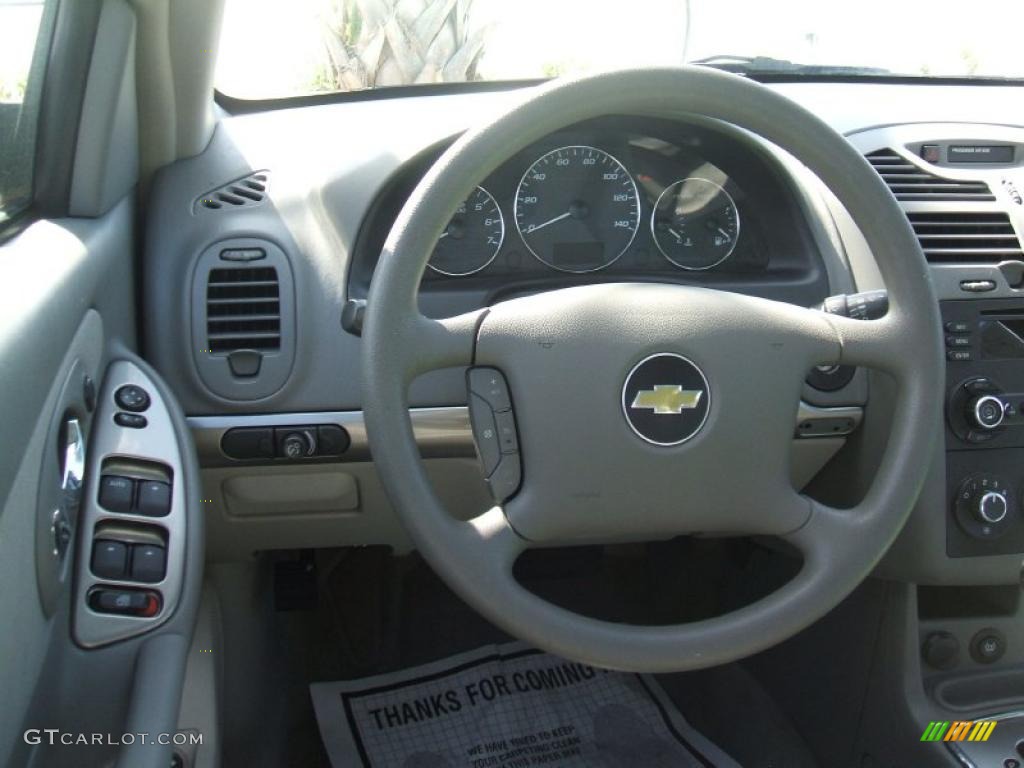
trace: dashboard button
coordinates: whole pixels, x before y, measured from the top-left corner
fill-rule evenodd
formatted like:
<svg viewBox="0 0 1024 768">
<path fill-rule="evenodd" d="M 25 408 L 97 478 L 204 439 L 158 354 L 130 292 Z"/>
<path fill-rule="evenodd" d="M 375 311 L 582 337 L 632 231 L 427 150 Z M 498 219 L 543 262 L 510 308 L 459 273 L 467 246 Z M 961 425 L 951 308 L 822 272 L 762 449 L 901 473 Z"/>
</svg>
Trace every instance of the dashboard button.
<svg viewBox="0 0 1024 768">
<path fill-rule="evenodd" d="M 150 397 L 146 391 L 137 385 L 124 385 L 117 389 L 114 396 L 116 404 L 123 410 L 140 413 L 146 411 L 149 407 L 151 403 Z"/>
<path fill-rule="evenodd" d="M 100 482 L 99 501 L 100 506 L 110 511 L 115 512 L 127 513 L 131 510 L 134 496 L 134 481 L 129 478 L 113 475 L 103 475 Z"/>
<path fill-rule="evenodd" d="M 150 583 L 160 582 L 164 579 L 166 571 L 166 551 L 163 547 L 145 544 L 135 544 L 132 549 L 132 556 L 130 578 L 135 581 Z"/>
<path fill-rule="evenodd" d="M 970 350 L 958 349 L 951 349 L 947 351 L 947 358 L 949 361 L 964 362 L 968 362 L 972 360 L 972 354 Z"/>
<path fill-rule="evenodd" d="M 102 579 L 111 579 L 115 580 L 124 578 L 127 568 L 128 550 L 127 545 L 122 542 L 107 540 L 96 540 L 93 544 L 91 567 L 93 574 Z"/>
<path fill-rule="evenodd" d="M 148 424 L 147 418 L 138 413 L 117 412 L 114 417 L 114 420 L 117 425 L 128 428 L 139 429 L 146 427 Z"/>
<path fill-rule="evenodd" d="M 274 457 L 274 446 L 273 431 L 269 428 L 245 427 L 228 430 L 223 436 L 221 442 L 221 450 L 227 457 L 240 460 L 270 458 Z"/>
<path fill-rule="evenodd" d="M 138 497 L 138 512 L 143 515 L 158 517 L 167 515 L 170 511 L 171 503 L 171 488 L 168 483 L 157 481 L 140 481 Z"/>
<path fill-rule="evenodd" d="M 951 334 L 946 336 L 946 346 L 950 348 L 967 348 L 971 346 L 972 341 L 970 335 Z"/>
<path fill-rule="evenodd" d="M 944 327 L 947 332 L 955 334 L 967 334 L 971 332 L 971 327 L 969 323 L 964 321 L 950 321 L 945 323 Z"/>
<path fill-rule="evenodd" d="M 338 425 L 321 425 L 317 428 L 318 442 L 318 447 L 317 454 L 323 456 L 338 456 L 344 453 L 349 447 L 351 443 L 350 437 L 347 431 Z"/>
</svg>

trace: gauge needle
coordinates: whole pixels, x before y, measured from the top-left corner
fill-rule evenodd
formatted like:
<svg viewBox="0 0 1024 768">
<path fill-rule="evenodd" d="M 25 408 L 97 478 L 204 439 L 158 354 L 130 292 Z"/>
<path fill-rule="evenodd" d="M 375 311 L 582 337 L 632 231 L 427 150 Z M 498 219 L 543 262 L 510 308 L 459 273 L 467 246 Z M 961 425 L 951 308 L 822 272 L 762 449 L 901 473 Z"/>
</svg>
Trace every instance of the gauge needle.
<svg viewBox="0 0 1024 768">
<path fill-rule="evenodd" d="M 727 241 L 731 241 L 731 238 L 729 234 L 721 228 L 718 228 L 718 232 L 720 232 L 725 239 Z"/>
<path fill-rule="evenodd" d="M 444 238 L 448 236 L 449 234 L 450 233 L 446 230 L 439 236 L 439 240 Z"/>
<path fill-rule="evenodd" d="M 677 242 L 682 242 L 682 238 L 681 235 L 671 228 L 668 228 L 669 233 L 673 235 L 676 238 Z"/>
<path fill-rule="evenodd" d="M 556 217 L 555 217 L 544 223 L 534 226 L 531 225 L 527 230 L 531 233 L 544 228 L 552 224 L 569 217 L 572 213 L 568 211 Z"/>
</svg>

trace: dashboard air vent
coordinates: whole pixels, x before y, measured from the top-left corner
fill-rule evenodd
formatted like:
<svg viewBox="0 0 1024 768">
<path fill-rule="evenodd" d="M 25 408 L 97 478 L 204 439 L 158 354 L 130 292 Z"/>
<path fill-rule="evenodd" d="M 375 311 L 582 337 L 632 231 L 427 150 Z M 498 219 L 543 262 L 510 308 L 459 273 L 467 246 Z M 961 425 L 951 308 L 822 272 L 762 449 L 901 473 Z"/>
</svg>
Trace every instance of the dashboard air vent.
<svg viewBox="0 0 1024 768">
<path fill-rule="evenodd" d="M 932 174 L 919 167 L 892 150 L 884 149 L 870 153 L 866 157 L 892 191 L 897 200 L 904 201 L 994 201 L 995 197 L 985 182 L 948 179 Z"/>
<path fill-rule="evenodd" d="M 907 213 L 908 217 L 928 261 L 934 263 L 996 263 L 1007 260 L 1024 259 L 1020 242 L 1006 213 L 994 212 L 943 212 L 939 213 Z"/>
<path fill-rule="evenodd" d="M 276 350 L 280 348 L 281 332 L 280 289 L 277 270 L 273 267 L 214 268 L 209 271 L 206 296 L 208 349 L 212 352 L 228 352 L 241 349 Z"/>
<path fill-rule="evenodd" d="M 259 171 L 248 176 L 234 181 L 206 193 L 199 198 L 196 205 L 211 210 L 230 209 L 251 206 L 261 203 L 266 199 L 269 174 L 265 171 Z"/>
</svg>

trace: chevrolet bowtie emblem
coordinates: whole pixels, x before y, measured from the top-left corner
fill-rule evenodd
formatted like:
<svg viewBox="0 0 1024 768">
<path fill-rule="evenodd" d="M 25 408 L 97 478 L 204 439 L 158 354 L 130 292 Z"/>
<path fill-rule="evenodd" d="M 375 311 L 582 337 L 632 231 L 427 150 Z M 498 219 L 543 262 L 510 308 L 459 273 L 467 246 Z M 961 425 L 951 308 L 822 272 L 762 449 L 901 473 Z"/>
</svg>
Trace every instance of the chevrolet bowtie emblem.
<svg viewBox="0 0 1024 768">
<path fill-rule="evenodd" d="M 678 415 L 685 409 L 689 410 L 697 408 L 704 393 L 700 390 L 685 390 L 679 385 L 655 385 L 653 390 L 641 390 L 637 392 L 631 407 L 635 409 L 652 409 L 655 415 Z"/>
</svg>

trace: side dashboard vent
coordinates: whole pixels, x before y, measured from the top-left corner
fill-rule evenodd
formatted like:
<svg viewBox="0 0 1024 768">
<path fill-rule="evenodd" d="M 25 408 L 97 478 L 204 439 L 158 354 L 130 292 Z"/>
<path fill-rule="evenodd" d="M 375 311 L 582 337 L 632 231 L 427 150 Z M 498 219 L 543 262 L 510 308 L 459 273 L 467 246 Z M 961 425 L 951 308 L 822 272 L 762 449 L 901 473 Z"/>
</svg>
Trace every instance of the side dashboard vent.
<svg viewBox="0 0 1024 768">
<path fill-rule="evenodd" d="M 213 354 L 245 349 L 265 351 L 279 349 L 281 344 L 281 323 L 280 288 L 277 270 L 273 267 L 244 267 L 240 268 L 214 268 L 209 271 L 206 289 L 207 346 Z"/>
<path fill-rule="evenodd" d="M 888 186 L 898 201 L 994 201 L 995 197 L 986 183 L 982 181 L 969 181 L 949 179 L 935 175 L 919 167 L 892 150 L 884 149 L 869 153 L 866 157 Z"/>
<path fill-rule="evenodd" d="M 907 213 L 908 217 L 928 261 L 932 263 L 997 263 L 1001 261 L 1018 259 L 1024 260 L 1021 245 L 1007 214 L 999 212 L 944 212 L 940 213 Z"/>
<path fill-rule="evenodd" d="M 247 207 L 261 203 L 266 199 L 269 176 L 268 171 L 259 171 L 210 191 L 201 196 L 195 203 L 195 208 L 201 207 L 212 210 L 217 210 Z"/>
</svg>

